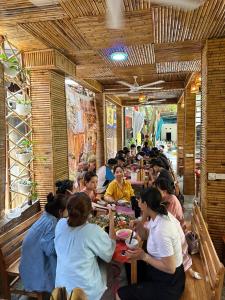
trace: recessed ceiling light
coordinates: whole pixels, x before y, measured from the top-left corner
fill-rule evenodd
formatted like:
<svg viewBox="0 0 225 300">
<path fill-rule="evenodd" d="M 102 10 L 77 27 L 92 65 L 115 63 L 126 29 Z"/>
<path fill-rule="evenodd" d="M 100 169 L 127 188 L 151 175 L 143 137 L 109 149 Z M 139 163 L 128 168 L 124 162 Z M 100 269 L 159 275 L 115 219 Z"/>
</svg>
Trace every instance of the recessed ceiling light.
<svg viewBox="0 0 225 300">
<path fill-rule="evenodd" d="M 129 55 L 125 52 L 119 51 L 115 52 L 114 52 L 110 55 L 111 59 L 111 60 L 116 61 L 123 61 L 127 60 L 128 56 Z"/>
</svg>

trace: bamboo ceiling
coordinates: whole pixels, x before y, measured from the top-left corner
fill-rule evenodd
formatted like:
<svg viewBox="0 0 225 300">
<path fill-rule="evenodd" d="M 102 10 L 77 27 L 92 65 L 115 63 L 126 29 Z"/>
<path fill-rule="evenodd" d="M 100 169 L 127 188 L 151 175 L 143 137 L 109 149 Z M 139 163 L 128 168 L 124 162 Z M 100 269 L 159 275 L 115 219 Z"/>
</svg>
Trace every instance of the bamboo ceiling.
<svg viewBox="0 0 225 300">
<path fill-rule="evenodd" d="M 199 9 L 192 11 L 183 11 L 175 8 L 150 5 L 149 1 L 139 0 L 124 0 L 125 27 L 121 30 L 111 30 L 106 27 L 106 5 L 105 0 L 59 0 L 59 4 L 40 7 L 35 6 L 28 0 L 0 0 L 0 34 L 7 34 L 9 40 L 22 50 L 36 50 L 50 48 L 55 48 L 77 64 L 77 76 L 81 79 L 96 80 L 102 85 L 103 90 L 116 89 L 120 91 L 122 86 L 118 85 L 117 81 L 124 80 L 133 83 L 133 76 L 138 76 L 138 83 L 143 84 L 162 79 L 166 81 L 158 97 L 177 99 L 182 91 L 185 82 L 192 72 L 200 71 L 201 65 L 201 52 L 204 42 L 208 38 L 217 38 L 225 36 L 225 0 L 209 0 Z M 112 51 L 124 49 L 128 54 L 128 61 L 121 63 L 112 62 L 109 57 Z M 120 97 L 126 101 L 130 98 Z M 125 88 L 124 92 L 129 91 Z"/>
</svg>

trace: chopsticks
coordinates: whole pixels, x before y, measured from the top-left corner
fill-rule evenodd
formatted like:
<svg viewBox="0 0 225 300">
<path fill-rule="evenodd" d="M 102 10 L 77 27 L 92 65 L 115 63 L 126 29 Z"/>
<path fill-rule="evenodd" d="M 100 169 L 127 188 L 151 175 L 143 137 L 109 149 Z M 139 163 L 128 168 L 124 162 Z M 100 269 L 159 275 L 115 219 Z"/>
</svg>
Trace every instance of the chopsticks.
<svg viewBox="0 0 225 300">
<path fill-rule="evenodd" d="M 129 243 L 130 245 L 134 234 L 134 230 L 133 229 L 130 237 Z"/>
</svg>

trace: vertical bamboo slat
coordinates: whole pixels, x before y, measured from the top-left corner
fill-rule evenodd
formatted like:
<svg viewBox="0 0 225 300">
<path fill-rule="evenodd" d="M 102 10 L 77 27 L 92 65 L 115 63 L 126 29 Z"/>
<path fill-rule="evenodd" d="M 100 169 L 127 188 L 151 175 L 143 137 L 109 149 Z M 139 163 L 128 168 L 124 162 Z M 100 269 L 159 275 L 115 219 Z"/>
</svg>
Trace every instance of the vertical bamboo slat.
<svg viewBox="0 0 225 300">
<path fill-rule="evenodd" d="M 96 111 L 97 119 L 96 117 L 97 123 L 97 139 L 96 154 L 96 158 L 97 168 L 98 168 L 103 165 L 104 165 L 106 157 L 105 154 L 105 101 L 104 94 L 100 93 L 96 93 L 95 96 L 95 101 Z"/>
<path fill-rule="evenodd" d="M 202 59 L 202 118 L 203 122 L 202 127 L 202 140 L 203 140 L 201 152 L 201 204 L 205 218 L 207 222 L 209 231 L 219 256 L 222 259 L 223 247 L 222 237 L 225 231 L 225 180 L 208 180 L 208 173 L 225 174 L 225 145 L 224 141 L 225 131 L 225 121 L 224 117 L 225 113 L 225 39 L 220 39 L 208 40 L 203 50 Z"/>
<path fill-rule="evenodd" d="M 177 150 L 177 175 L 178 173 L 181 177 L 183 175 L 184 161 L 184 120 L 185 122 L 184 116 L 185 118 L 184 109 L 184 94 L 183 94 L 180 99 L 177 105 Z"/>
<path fill-rule="evenodd" d="M 6 138 L 5 140 L 6 135 L 5 110 L 5 100 L 4 79 L 4 70 L 2 64 L 0 64 L 0 169 L 1 173 L 0 180 L 0 214 L 1 216 L 1 211 L 4 210 L 5 206 L 5 188 L 6 168 Z"/>
<path fill-rule="evenodd" d="M 189 195 L 195 195 L 195 137 L 196 133 L 195 126 L 195 102 L 196 102 L 195 98 L 195 94 L 191 93 L 191 81 L 186 88 L 185 91 L 184 96 L 185 116 L 185 120 L 184 143 L 184 186 L 183 190 L 184 194 Z"/>
<path fill-rule="evenodd" d="M 64 76 L 60 75 L 55 72 L 46 70 L 42 71 L 31 71 L 31 88 L 32 110 L 32 115 L 34 151 L 35 158 L 34 163 L 34 172 L 35 180 L 38 184 L 37 189 L 42 209 L 46 202 L 46 195 L 50 192 L 54 191 L 55 180 L 68 178 L 68 150 L 66 109 L 66 103 L 64 81 Z"/>
<path fill-rule="evenodd" d="M 118 105 L 117 105 L 116 109 L 117 117 L 116 115 L 117 121 L 117 151 L 122 149 L 123 145 L 123 107 Z"/>
</svg>

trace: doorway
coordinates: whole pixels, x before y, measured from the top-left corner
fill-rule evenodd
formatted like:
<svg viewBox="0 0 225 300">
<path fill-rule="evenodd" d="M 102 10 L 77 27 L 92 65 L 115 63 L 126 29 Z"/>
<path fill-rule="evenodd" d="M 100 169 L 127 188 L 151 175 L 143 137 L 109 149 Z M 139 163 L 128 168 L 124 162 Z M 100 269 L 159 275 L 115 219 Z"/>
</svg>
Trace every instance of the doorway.
<svg viewBox="0 0 225 300">
<path fill-rule="evenodd" d="M 166 141 L 171 141 L 171 132 L 166 132 Z"/>
</svg>

